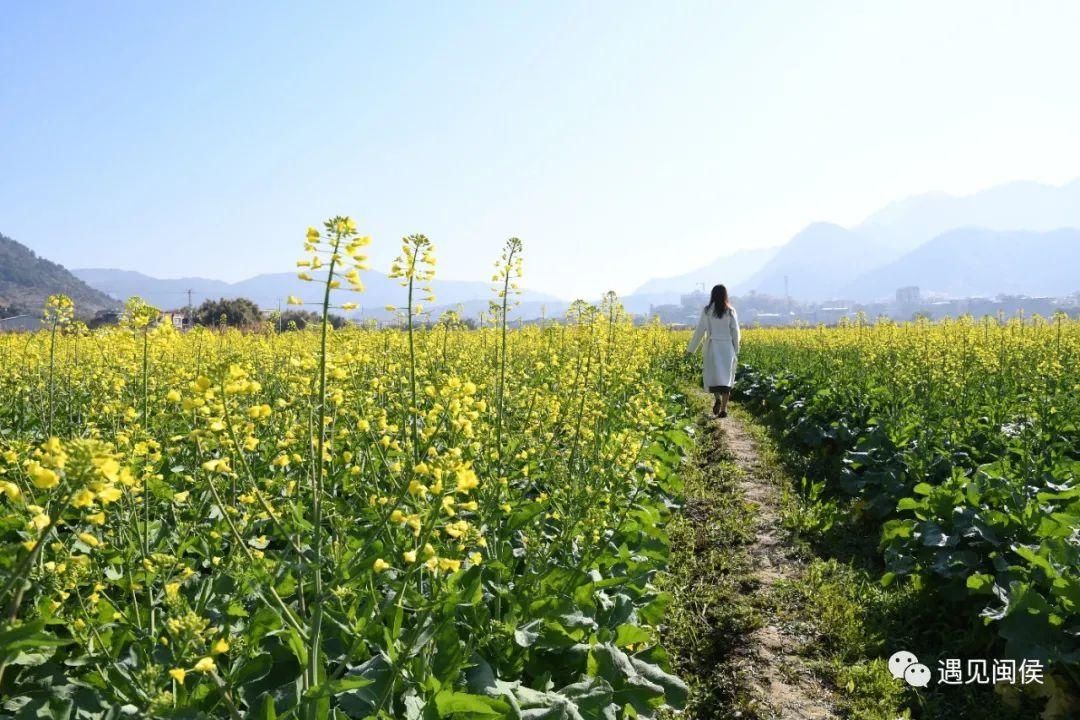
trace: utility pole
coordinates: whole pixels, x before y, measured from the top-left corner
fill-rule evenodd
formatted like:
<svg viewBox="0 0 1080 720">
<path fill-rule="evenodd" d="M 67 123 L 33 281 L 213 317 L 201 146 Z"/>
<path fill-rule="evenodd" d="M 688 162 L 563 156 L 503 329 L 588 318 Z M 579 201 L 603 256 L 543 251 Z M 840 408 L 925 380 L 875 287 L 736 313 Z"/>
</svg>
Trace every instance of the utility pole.
<svg viewBox="0 0 1080 720">
<path fill-rule="evenodd" d="M 282 323 L 281 306 L 281 302 L 280 297 L 277 302 L 277 328 L 279 335 L 282 331 Z"/>
<path fill-rule="evenodd" d="M 788 275 L 784 275 L 785 296 L 786 308 L 788 315 L 787 320 L 790 320 L 791 308 L 791 299 L 789 291 L 789 279 Z"/>
<path fill-rule="evenodd" d="M 193 328 L 192 290 L 193 289 L 188 289 L 187 292 L 188 303 L 187 312 L 187 322 L 189 328 Z"/>
</svg>

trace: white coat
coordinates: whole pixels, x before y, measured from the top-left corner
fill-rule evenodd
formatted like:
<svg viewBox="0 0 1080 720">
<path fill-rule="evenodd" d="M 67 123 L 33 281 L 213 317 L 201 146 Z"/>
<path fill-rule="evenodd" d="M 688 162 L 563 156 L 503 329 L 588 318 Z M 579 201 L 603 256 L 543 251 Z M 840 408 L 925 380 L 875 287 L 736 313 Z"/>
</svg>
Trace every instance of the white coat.
<svg viewBox="0 0 1080 720">
<path fill-rule="evenodd" d="M 740 332 L 737 315 L 734 309 L 727 310 L 722 317 L 717 318 L 710 307 L 703 311 L 688 347 L 688 352 L 693 353 L 697 351 L 699 345 L 705 340 L 705 347 L 703 369 L 703 384 L 706 390 L 716 386 L 733 387 L 740 343 Z"/>
</svg>

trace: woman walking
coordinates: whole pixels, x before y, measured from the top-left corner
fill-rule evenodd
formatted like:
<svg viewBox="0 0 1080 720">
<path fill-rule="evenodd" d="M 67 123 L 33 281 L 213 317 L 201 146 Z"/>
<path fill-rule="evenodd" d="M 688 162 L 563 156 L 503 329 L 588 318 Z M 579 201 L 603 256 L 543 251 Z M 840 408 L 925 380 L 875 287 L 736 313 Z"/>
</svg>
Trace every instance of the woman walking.
<svg viewBox="0 0 1080 720">
<path fill-rule="evenodd" d="M 740 341 L 740 332 L 736 311 L 730 306 L 727 289 L 722 283 L 712 288 L 709 304 L 704 308 L 687 350 L 689 354 L 695 353 L 704 338 L 705 344 L 703 371 L 703 386 L 716 397 L 712 412 L 721 418 L 728 416 L 726 410 L 734 380 Z"/>
</svg>

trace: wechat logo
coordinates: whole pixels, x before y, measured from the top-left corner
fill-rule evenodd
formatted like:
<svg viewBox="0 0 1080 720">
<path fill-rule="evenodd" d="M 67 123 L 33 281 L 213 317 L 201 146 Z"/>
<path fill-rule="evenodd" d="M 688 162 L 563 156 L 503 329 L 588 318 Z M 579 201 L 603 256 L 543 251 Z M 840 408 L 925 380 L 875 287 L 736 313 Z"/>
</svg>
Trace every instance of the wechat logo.
<svg viewBox="0 0 1080 720">
<path fill-rule="evenodd" d="M 929 667 L 918 662 L 918 658 L 912 653 L 904 650 L 895 653 L 888 659 L 888 665 L 890 672 L 894 678 L 904 680 L 913 687 L 926 687 L 931 679 L 931 671 Z"/>
</svg>

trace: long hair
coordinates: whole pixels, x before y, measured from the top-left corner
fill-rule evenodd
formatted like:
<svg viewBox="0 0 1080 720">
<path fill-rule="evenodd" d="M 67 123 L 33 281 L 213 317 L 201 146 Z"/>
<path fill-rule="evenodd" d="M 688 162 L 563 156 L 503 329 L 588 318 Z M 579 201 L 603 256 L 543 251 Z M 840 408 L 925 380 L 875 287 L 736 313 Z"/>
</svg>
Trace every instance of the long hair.
<svg viewBox="0 0 1080 720">
<path fill-rule="evenodd" d="M 711 310 L 716 317 L 722 318 L 731 307 L 726 286 L 722 284 L 718 284 L 713 287 L 711 292 L 709 304 L 705 308 L 706 311 Z"/>
</svg>

